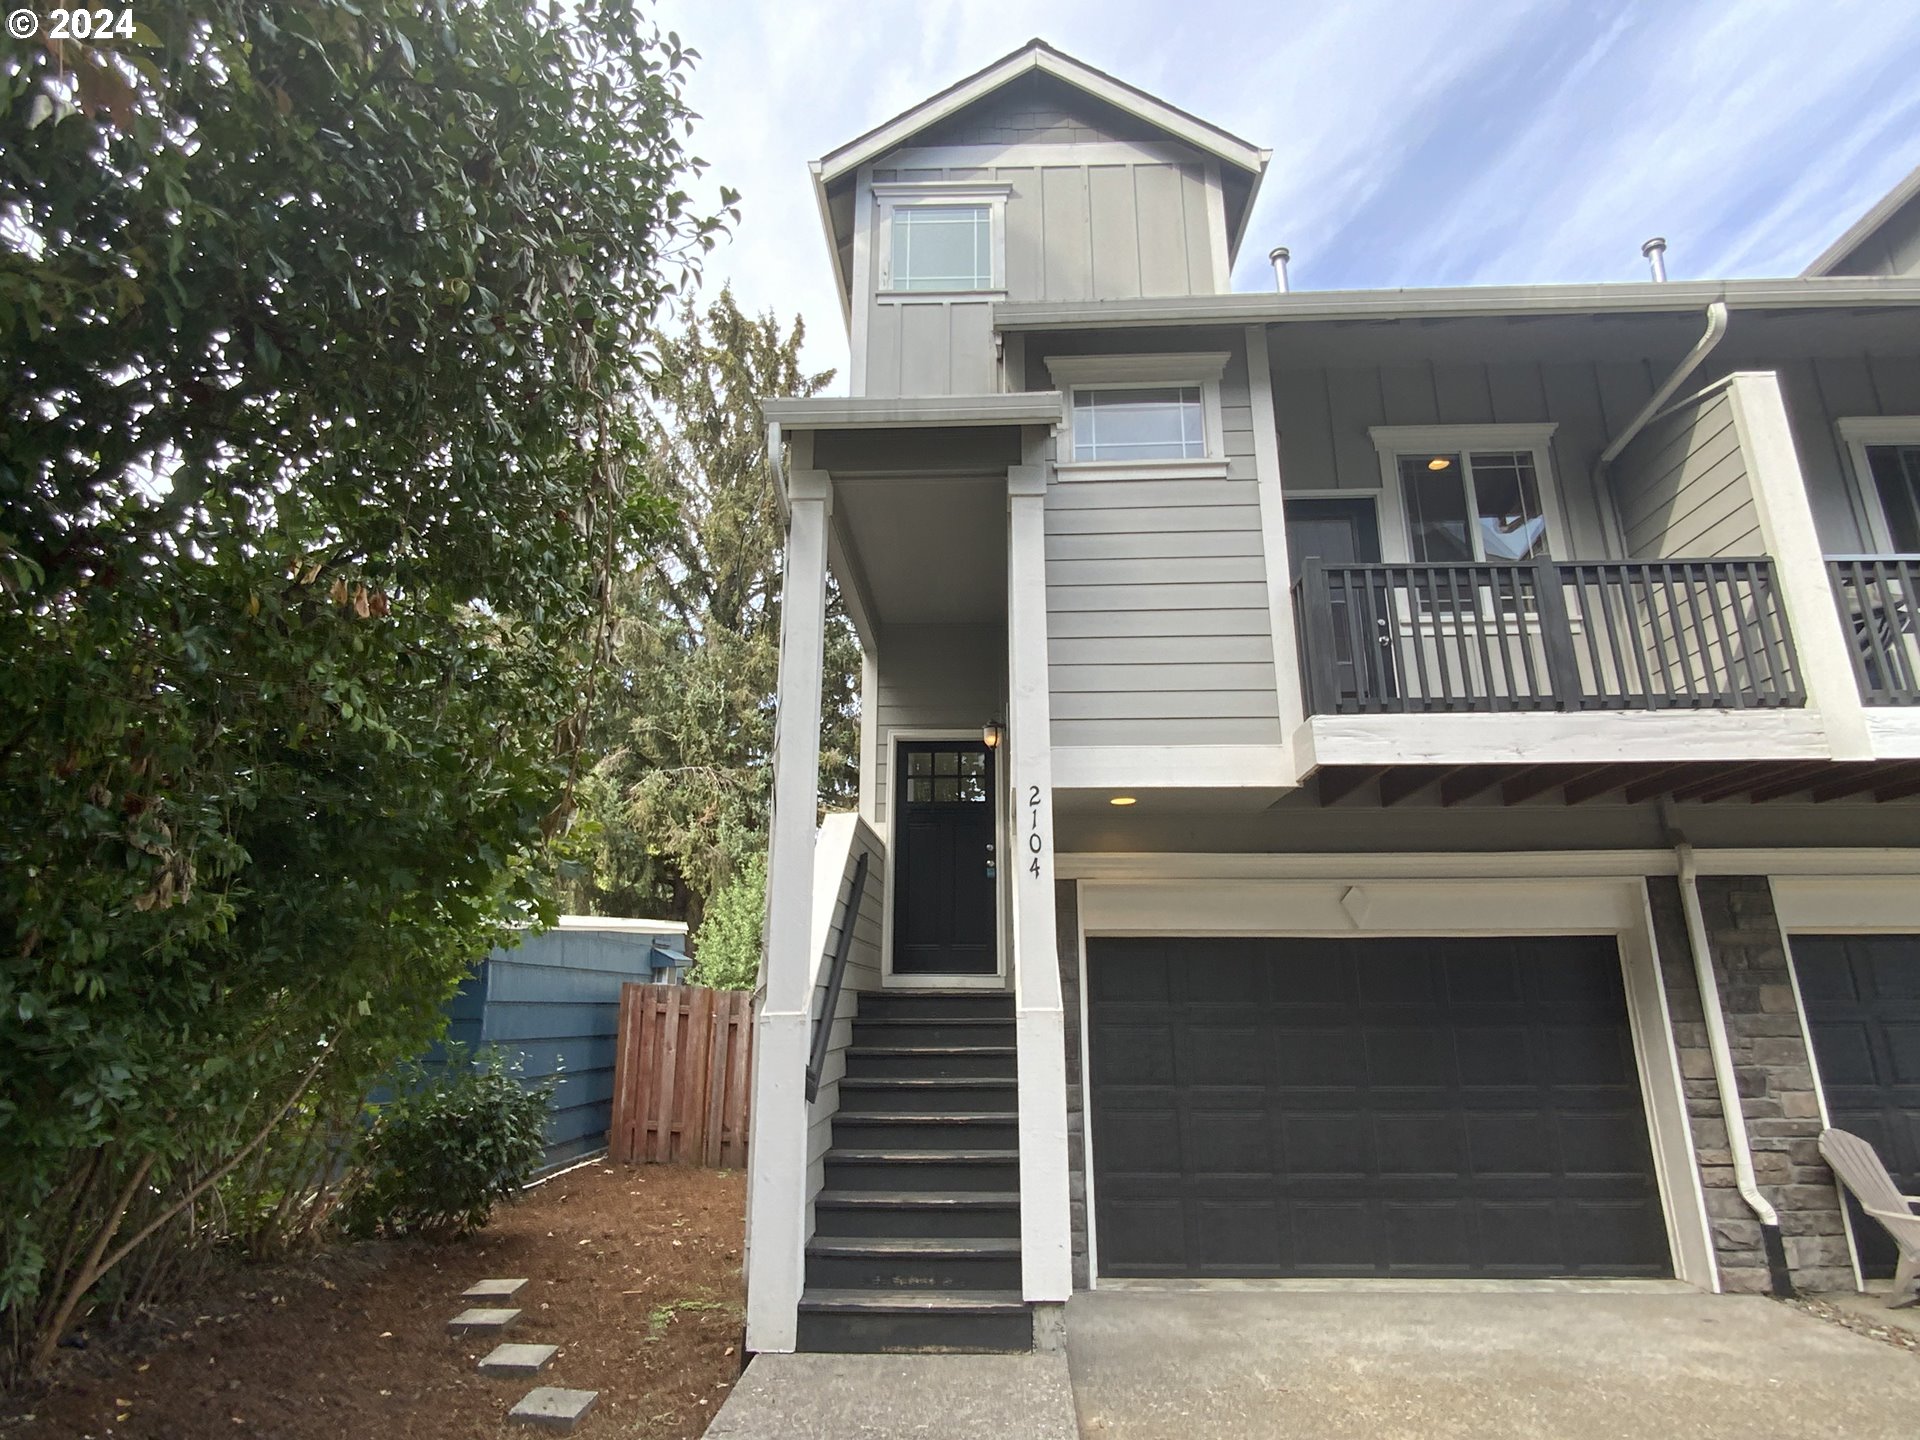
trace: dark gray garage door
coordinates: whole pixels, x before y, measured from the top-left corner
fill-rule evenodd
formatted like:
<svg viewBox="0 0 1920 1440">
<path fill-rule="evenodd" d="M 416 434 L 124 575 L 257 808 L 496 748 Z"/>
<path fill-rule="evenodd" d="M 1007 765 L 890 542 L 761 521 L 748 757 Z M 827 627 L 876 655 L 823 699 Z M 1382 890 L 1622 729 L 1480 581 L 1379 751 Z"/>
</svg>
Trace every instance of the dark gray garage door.
<svg viewBox="0 0 1920 1440">
<path fill-rule="evenodd" d="M 1099 1270 L 1109 1276 L 1658 1276 L 1672 1273 L 1614 942 L 1609 936 L 1545 939 L 1096 939 L 1088 942 L 1091 1109 Z"/>
<path fill-rule="evenodd" d="M 1903 1193 L 1920 1193 L 1920 935 L 1852 936 L 1793 935 L 1791 942 L 1805 1013 L 1831 1124 L 1861 1136 L 1875 1146 Z M 1870 1277 L 1893 1275 L 1897 1253 L 1881 1226 L 1868 1220 L 1851 1201 L 1855 1241 L 1863 1271 Z"/>
</svg>

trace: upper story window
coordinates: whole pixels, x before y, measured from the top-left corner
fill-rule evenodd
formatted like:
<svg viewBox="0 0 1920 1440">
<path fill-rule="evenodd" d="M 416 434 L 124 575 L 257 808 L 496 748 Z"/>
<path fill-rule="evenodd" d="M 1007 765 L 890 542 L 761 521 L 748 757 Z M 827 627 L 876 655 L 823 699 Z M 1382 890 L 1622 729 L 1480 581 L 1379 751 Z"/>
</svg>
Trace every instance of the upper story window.
<svg viewBox="0 0 1920 1440">
<path fill-rule="evenodd" d="M 898 297 L 964 295 L 1001 292 L 1005 287 L 1005 202 L 1011 187 L 925 183 L 887 183 L 872 186 L 877 208 L 879 293 Z"/>
<path fill-rule="evenodd" d="M 993 289 L 993 269 L 991 207 L 984 205 L 927 205 L 904 206 L 894 212 L 892 228 L 891 288 L 902 291 L 965 291 Z"/>
<path fill-rule="evenodd" d="M 1146 355 L 1085 355 L 1048 357 L 1045 366 L 1064 394 L 1067 414 L 1058 468 L 1064 479 L 1077 472 L 1105 476 L 1135 472 L 1162 474 L 1227 474 L 1219 385 L 1229 356 L 1223 352 Z"/>
<path fill-rule="evenodd" d="M 1072 460 L 1077 461 L 1131 461 L 1205 458 L 1207 453 L 1202 392 L 1199 386 L 1136 386 L 1122 387 L 1076 388 L 1073 393 Z"/>
<path fill-rule="evenodd" d="M 1920 416 L 1843 417 L 1837 427 L 1852 459 L 1861 505 L 1867 521 L 1867 549 L 1905 555 L 1920 554 Z"/>
<path fill-rule="evenodd" d="M 1383 497 L 1389 510 L 1399 510 L 1398 524 L 1388 517 L 1389 543 L 1412 562 L 1434 564 L 1521 563 L 1550 555 L 1558 532 L 1548 453 L 1552 424 L 1475 426 L 1373 427 L 1370 433 L 1381 456 Z"/>
</svg>

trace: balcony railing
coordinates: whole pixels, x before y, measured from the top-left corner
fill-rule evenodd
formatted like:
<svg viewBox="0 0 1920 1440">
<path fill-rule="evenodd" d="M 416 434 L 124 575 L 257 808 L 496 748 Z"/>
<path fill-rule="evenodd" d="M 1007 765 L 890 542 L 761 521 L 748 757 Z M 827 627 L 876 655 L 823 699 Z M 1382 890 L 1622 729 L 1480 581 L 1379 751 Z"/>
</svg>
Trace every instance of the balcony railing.
<svg viewBox="0 0 1920 1440">
<path fill-rule="evenodd" d="M 1797 706 L 1804 700 L 1798 665 L 1769 562 L 1757 559 L 1443 565 L 1415 564 L 1328 565 L 1309 558 L 1294 590 L 1309 707 L 1316 714 L 1554 711 Z"/>
<path fill-rule="evenodd" d="M 1865 703 L 1878 705 L 1920 705 L 1920 634 L 1916 633 L 1920 610 L 1920 555 L 1831 557 L 1828 563 L 1843 621 L 1851 629 L 1853 666 Z"/>
</svg>

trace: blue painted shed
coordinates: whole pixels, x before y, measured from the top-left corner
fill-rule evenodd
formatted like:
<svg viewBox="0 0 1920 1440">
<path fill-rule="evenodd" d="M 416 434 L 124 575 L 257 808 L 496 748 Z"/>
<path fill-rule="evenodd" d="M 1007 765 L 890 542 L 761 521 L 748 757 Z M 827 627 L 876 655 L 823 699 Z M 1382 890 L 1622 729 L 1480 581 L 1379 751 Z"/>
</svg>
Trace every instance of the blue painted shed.
<svg viewBox="0 0 1920 1440">
<path fill-rule="evenodd" d="M 548 1121 L 545 1169 L 551 1169 L 604 1147 L 610 1124 L 620 987 L 628 982 L 674 984 L 683 980 L 690 965 L 685 923 L 567 915 L 553 928 L 527 937 L 518 947 L 492 951 L 475 969 L 449 1003 L 446 1039 L 477 1049 L 491 1045 L 522 1062 L 521 1076 L 530 1083 L 560 1074 Z"/>
</svg>

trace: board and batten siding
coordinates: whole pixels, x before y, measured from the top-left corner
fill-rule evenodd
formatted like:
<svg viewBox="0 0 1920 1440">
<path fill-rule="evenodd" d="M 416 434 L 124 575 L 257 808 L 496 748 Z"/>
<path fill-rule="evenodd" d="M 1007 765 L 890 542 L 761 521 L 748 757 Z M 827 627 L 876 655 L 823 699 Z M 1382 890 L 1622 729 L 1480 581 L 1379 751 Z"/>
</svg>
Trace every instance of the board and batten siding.
<svg viewBox="0 0 1920 1440">
<path fill-rule="evenodd" d="M 1224 287 L 1224 240 L 1210 219 L 1219 206 L 1217 173 L 1197 160 L 1143 158 L 1123 163 L 1088 163 L 1074 158 L 1075 146 L 1061 144 L 1059 165 L 883 166 L 872 171 L 873 182 L 940 182 L 1009 185 L 1006 203 L 1006 295 L 1011 301 L 1116 299 L 1211 294 Z M 861 303 L 867 305 L 865 395 L 878 396 L 992 393 L 998 388 L 989 299 L 878 297 L 881 259 L 876 210 Z"/>
<path fill-rule="evenodd" d="M 888 819 L 892 779 L 889 769 L 889 741 L 895 731 L 946 731 L 977 736 L 988 722 L 1005 718 L 1008 658 L 1003 624 L 979 625 L 917 625 L 884 627 L 876 647 L 878 678 L 875 718 L 878 750 L 874 778 L 873 815 Z"/>
<path fill-rule="evenodd" d="M 1822 547 L 1830 554 L 1858 554 L 1875 550 L 1848 454 L 1838 439 L 1836 421 L 1849 417 L 1920 415 L 1920 346 L 1915 354 L 1810 358 L 1775 363 L 1753 360 L 1736 368 L 1777 370 Z"/>
<path fill-rule="evenodd" d="M 1549 422 L 1557 425 L 1549 448 L 1564 534 L 1554 536 L 1556 556 L 1567 559 L 1615 558 L 1591 475 L 1598 455 L 1648 400 L 1660 378 L 1642 362 L 1459 362 L 1416 360 L 1405 363 L 1314 367 L 1290 366 L 1276 354 L 1273 387 L 1284 487 L 1290 491 L 1380 491 L 1382 465 L 1368 429 L 1374 426 L 1468 425 Z"/>
<path fill-rule="evenodd" d="M 1220 383 L 1227 472 L 1225 478 L 1095 479 L 1059 475 L 1047 490 L 1045 535 L 1052 742 L 1069 746 L 1281 743 L 1274 653 L 1247 375 L 1243 355 L 1235 352 Z"/>
<path fill-rule="evenodd" d="M 1611 476 L 1630 558 L 1751 558 L 1767 553 L 1729 393 L 1723 388 L 1715 388 L 1685 402 L 1652 423 L 1613 461 Z"/>
</svg>

